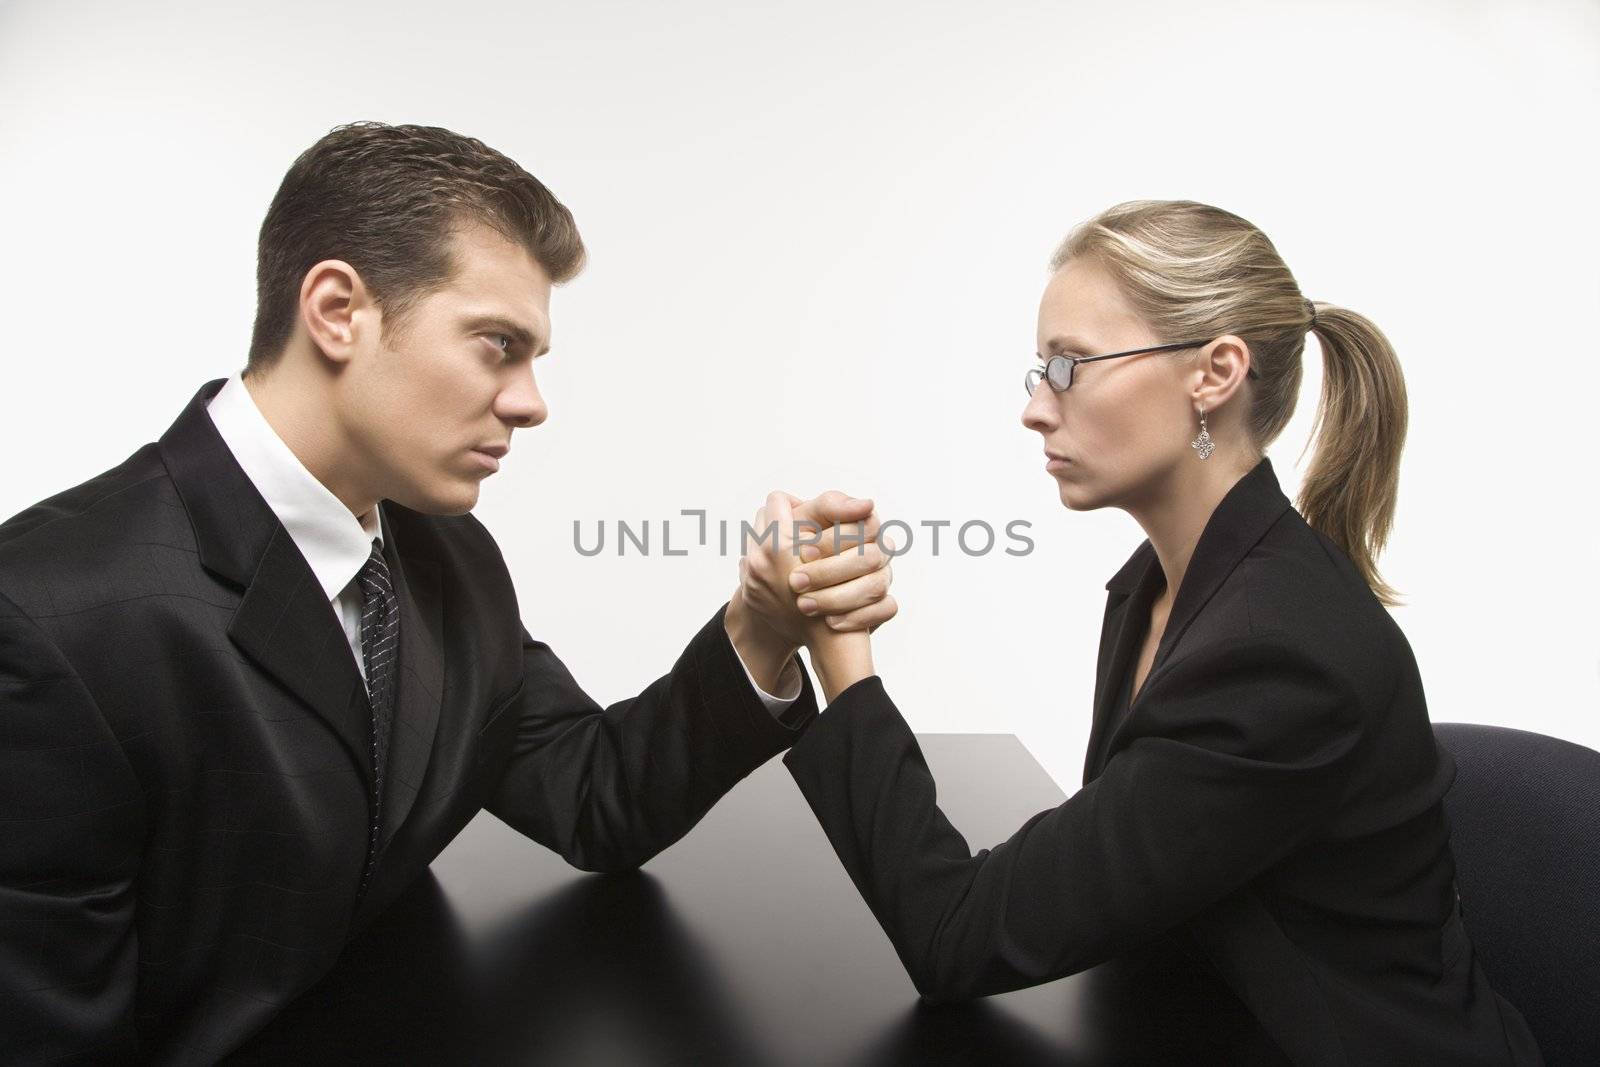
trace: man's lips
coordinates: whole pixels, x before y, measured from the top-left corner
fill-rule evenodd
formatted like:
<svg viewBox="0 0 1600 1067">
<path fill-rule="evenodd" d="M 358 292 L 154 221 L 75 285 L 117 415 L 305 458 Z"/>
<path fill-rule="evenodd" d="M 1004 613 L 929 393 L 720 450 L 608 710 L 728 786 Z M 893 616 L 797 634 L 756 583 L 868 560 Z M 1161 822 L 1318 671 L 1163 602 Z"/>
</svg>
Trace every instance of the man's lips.
<svg viewBox="0 0 1600 1067">
<path fill-rule="evenodd" d="M 491 473 L 498 470 L 500 465 L 500 459 L 508 453 L 509 449 L 506 444 L 497 444 L 472 448 L 469 452 L 482 463 Z"/>
</svg>

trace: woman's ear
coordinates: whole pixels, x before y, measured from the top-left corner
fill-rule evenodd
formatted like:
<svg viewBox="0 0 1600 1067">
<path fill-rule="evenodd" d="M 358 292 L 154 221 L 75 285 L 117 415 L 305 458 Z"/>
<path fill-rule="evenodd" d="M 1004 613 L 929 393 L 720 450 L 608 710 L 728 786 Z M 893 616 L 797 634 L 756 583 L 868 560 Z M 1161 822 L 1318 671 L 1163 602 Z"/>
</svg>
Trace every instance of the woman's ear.
<svg viewBox="0 0 1600 1067">
<path fill-rule="evenodd" d="M 1208 411 L 1215 410 L 1232 397 L 1245 380 L 1253 358 L 1247 342 L 1234 334 L 1219 336 L 1205 346 L 1196 365 L 1198 373 L 1192 399 Z"/>
</svg>

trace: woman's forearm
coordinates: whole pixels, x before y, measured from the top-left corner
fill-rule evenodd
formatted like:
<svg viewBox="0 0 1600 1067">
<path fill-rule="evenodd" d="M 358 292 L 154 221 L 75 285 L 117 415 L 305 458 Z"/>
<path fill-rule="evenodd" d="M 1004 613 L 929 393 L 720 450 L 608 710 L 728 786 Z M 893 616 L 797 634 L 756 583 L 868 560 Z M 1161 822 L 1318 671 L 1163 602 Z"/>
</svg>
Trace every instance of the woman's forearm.
<svg viewBox="0 0 1600 1067">
<path fill-rule="evenodd" d="M 836 696 L 855 683 L 876 673 L 872 661 L 870 637 L 864 632 L 837 633 L 823 626 L 813 631 L 806 642 L 812 667 L 817 677 L 827 703 L 832 703 Z"/>
</svg>

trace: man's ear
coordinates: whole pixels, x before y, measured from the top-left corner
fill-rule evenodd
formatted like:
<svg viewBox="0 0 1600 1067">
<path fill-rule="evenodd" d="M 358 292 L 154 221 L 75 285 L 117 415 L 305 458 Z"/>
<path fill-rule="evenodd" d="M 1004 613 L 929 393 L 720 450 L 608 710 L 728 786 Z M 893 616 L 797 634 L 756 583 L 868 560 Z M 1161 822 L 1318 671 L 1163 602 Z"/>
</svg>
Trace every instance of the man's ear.
<svg viewBox="0 0 1600 1067">
<path fill-rule="evenodd" d="M 371 307 L 370 298 L 358 273 L 349 263 L 338 260 L 323 260 L 309 270 L 302 283 L 299 307 L 301 320 L 313 344 L 330 360 L 341 363 L 348 361 L 355 350 L 362 309 Z"/>
</svg>

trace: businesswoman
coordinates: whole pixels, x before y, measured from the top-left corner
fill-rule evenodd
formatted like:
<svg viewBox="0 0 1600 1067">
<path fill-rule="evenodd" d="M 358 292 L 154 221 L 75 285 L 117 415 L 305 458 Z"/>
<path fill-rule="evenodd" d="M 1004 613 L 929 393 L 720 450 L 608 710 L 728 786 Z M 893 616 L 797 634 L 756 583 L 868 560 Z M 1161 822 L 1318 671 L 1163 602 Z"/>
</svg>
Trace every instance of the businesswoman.
<svg viewBox="0 0 1600 1067">
<path fill-rule="evenodd" d="M 1373 323 L 1346 308 L 1307 301 L 1269 239 L 1243 218 L 1196 202 L 1138 201 L 1112 207 L 1073 231 L 1056 254 L 1038 317 L 1039 365 L 1028 372 L 1024 425 L 1037 433 L 1061 503 L 1075 511 L 1122 507 L 1148 535 L 1108 584 L 1084 786 L 1068 800 L 1027 820 L 1008 840 L 974 854 L 936 806 L 935 785 L 911 732 L 872 665 L 868 635 L 835 633 L 808 618 L 829 608 L 824 583 L 854 562 L 849 551 L 802 563 L 781 545 L 744 561 L 745 586 L 802 632 L 829 705 L 784 760 L 920 992 L 929 999 L 960 999 L 1044 983 L 1135 950 L 1166 934 L 1190 939 L 1293 1062 L 1311 1064 L 1492 1064 L 1541 1062 L 1521 1014 L 1492 990 L 1462 927 L 1442 800 L 1455 769 L 1434 743 L 1413 652 L 1385 607 L 1397 599 L 1373 564 L 1392 520 L 1408 410 L 1401 370 L 1391 346 Z M 1297 508 L 1284 497 L 1265 451 L 1294 412 L 1308 331 L 1318 336 L 1326 367 L 1315 452 Z M 1072 653 L 1042 637 L 1030 662 L 1045 672 Z"/>
</svg>

